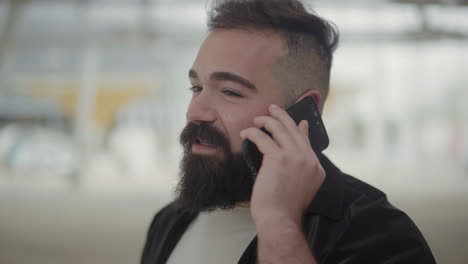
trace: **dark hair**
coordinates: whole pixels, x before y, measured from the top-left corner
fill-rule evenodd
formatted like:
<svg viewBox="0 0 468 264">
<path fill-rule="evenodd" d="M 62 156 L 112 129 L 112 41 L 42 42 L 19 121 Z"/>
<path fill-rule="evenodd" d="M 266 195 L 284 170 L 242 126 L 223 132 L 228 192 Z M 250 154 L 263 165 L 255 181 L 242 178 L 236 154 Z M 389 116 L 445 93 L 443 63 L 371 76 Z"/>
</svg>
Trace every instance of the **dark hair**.
<svg viewBox="0 0 468 264">
<path fill-rule="evenodd" d="M 324 98 L 328 95 L 330 72 L 332 63 L 333 53 L 338 44 L 339 36 L 338 30 L 335 25 L 319 17 L 312 11 L 308 12 L 301 1 L 295 0 L 216 0 L 211 2 L 211 7 L 208 13 L 208 27 L 210 31 L 218 29 L 246 29 L 271 30 L 279 34 L 284 40 L 287 53 L 286 58 L 281 64 L 286 67 L 291 71 L 298 70 L 304 74 L 312 74 L 319 75 L 312 79 L 315 84 L 308 84 L 315 86 L 310 88 L 319 90 Z M 300 93 L 304 92 L 309 88 L 302 88 L 292 95 L 288 89 L 288 97 L 298 97 Z M 304 71 L 304 65 L 310 65 L 309 69 L 313 69 L 314 73 Z M 296 73 L 294 78 L 303 78 L 306 76 L 300 76 Z M 297 63 L 298 60 L 303 60 L 305 59 L 310 61 Z M 295 98 L 288 98 L 289 101 Z M 303 68 L 300 70 L 298 65 Z"/>
</svg>

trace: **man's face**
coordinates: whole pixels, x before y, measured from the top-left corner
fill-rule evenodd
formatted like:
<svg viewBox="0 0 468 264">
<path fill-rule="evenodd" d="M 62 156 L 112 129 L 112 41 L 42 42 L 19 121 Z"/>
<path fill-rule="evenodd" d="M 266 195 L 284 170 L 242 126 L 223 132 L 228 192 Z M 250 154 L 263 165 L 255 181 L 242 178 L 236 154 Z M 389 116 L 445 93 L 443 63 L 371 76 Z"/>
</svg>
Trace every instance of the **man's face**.
<svg viewBox="0 0 468 264">
<path fill-rule="evenodd" d="M 268 106 L 273 103 L 282 106 L 282 99 L 280 89 L 275 81 L 273 70 L 276 60 L 283 55 L 282 42 L 278 35 L 259 31 L 233 30 L 215 30 L 210 34 L 202 45 L 189 74 L 193 95 L 186 116 L 188 124 L 181 135 L 181 143 L 184 147 L 184 158 L 181 164 L 182 177 L 178 187 L 179 201 L 190 210 L 199 211 L 233 207 L 237 202 L 249 201 L 253 182 L 249 170 L 242 157 L 240 132 L 244 129 L 253 126 L 254 117 L 268 114 Z"/>
<path fill-rule="evenodd" d="M 237 153 L 241 151 L 241 139 L 239 134 L 243 129 L 252 126 L 254 117 L 268 114 L 267 107 L 273 103 L 282 105 L 281 94 L 273 75 L 273 67 L 276 60 L 284 53 L 281 39 L 275 34 L 258 31 L 234 30 L 216 30 L 210 34 L 202 45 L 191 70 L 190 79 L 191 84 L 195 89 L 186 116 L 188 122 L 198 124 L 202 122 L 211 123 L 227 136 L 230 142 L 230 146 L 233 152 Z M 217 151 L 202 144 L 193 146 L 193 153 L 211 155 Z"/>
</svg>

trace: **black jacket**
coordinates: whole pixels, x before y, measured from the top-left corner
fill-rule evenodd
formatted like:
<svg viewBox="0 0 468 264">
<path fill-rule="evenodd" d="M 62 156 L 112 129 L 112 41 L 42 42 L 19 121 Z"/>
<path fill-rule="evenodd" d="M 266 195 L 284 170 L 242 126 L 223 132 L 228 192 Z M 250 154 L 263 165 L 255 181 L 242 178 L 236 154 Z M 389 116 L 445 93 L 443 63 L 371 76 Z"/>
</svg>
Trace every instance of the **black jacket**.
<svg viewBox="0 0 468 264">
<path fill-rule="evenodd" d="M 423 236 L 409 217 L 403 212 L 391 205 L 383 192 L 342 172 L 331 163 L 326 157 L 322 155 L 320 161 L 328 175 L 311 204 L 305 212 L 303 222 L 304 235 L 319 263 L 363 264 L 370 263 L 406 263 L 410 264 L 429 263 L 435 263 L 433 256 Z M 171 203 L 157 213 L 149 229 L 141 261 L 142 264 L 162 264 L 166 262 L 177 243 L 187 228 L 198 215 L 179 211 L 175 205 Z M 238 264 L 256 263 L 256 237 L 240 257 Z"/>
</svg>

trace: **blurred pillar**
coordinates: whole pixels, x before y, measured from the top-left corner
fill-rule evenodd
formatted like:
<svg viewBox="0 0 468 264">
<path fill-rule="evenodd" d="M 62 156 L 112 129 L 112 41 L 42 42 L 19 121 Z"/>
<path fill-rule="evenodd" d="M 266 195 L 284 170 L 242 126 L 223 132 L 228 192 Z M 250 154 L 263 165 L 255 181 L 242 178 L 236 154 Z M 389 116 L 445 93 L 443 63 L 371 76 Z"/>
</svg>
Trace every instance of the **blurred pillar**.
<svg viewBox="0 0 468 264">
<path fill-rule="evenodd" d="M 463 121 L 462 136 L 463 134 L 462 142 L 463 146 L 462 155 L 462 163 L 465 175 L 468 179 L 468 104 L 463 104 L 463 108 L 462 112 L 463 116 Z M 464 94 L 465 95 L 461 98 L 468 98 L 468 90 L 467 92 L 465 88 L 463 92 Z"/>
<path fill-rule="evenodd" d="M 16 28 L 17 23 L 24 7 L 28 0 L 8 0 L 8 10 L 4 25 L 3 25 L 1 34 L 0 35 L 0 93 L 5 89 L 4 85 L 6 74 L 7 54 L 9 50 L 13 45 Z"/>
<path fill-rule="evenodd" d="M 140 29 L 143 37 L 153 37 L 154 34 L 152 28 L 152 9 L 151 4 L 152 4 L 150 0 L 140 0 Z"/>
<path fill-rule="evenodd" d="M 422 3 L 418 3 L 417 6 L 420 21 L 421 29 L 422 32 L 428 32 L 430 29 L 427 15 L 426 10 L 426 4 Z"/>
<path fill-rule="evenodd" d="M 82 170 L 90 155 L 94 131 L 95 129 L 92 118 L 95 108 L 99 68 L 99 59 L 97 47 L 93 41 L 90 30 L 89 15 L 89 0 L 79 1 L 77 16 L 77 20 L 82 26 L 80 29 L 83 39 L 82 46 L 81 69 L 79 76 L 79 85 L 77 93 L 77 102 L 75 112 L 75 117 L 74 132 L 76 141 L 80 155 L 80 168 L 74 180 L 75 187 L 79 188 L 82 184 Z"/>
</svg>

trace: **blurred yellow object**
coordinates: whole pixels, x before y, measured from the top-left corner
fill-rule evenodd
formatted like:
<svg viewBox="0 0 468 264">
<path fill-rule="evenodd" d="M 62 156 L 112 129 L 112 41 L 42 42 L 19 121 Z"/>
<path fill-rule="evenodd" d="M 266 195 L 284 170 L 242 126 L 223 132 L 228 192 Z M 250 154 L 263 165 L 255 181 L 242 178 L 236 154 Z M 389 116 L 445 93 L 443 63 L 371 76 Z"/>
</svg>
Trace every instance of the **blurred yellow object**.
<svg viewBox="0 0 468 264">
<path fill-rule="evenodd" d="M 150 96 L 154 90 L 155 84 L 149 80 L 103 80 L 98 83 L 96 90 L 96 94 L 93 115 L 90 119 L 94 121 L 96 125 L 102 128 L 108 128 L 114 122 L 116 115 L 122 106 L 138 98 Z M 79 83 L 71 81 L 61 81 L 40 80 L 33 81 L 30 85 L 32 91 L 30 95 L 52 98 L 60 103 L 63 109 L 64 115 L 68 118 L 72 119 L 76 111 L 79 93 Z"/>
</svg>

